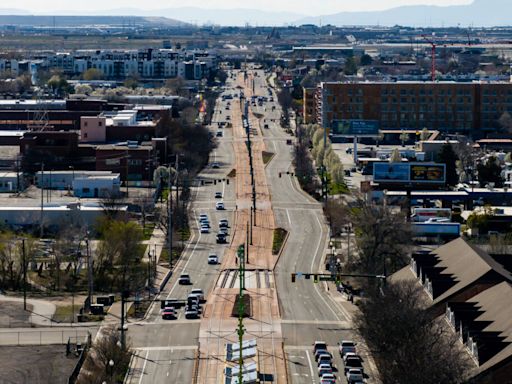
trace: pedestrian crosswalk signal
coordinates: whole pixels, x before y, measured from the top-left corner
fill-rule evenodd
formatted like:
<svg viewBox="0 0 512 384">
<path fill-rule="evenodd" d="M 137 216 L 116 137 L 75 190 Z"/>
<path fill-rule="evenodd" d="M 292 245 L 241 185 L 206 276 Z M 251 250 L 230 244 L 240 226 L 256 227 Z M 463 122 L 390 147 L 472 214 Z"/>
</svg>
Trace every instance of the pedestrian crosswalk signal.
<svg viewBox="0 0 512 384">
<path fill-rule="evenodd" d="M 296 274 L 294 273 L 292 273 L 291 278 L 291 282 L 294 283 L 295 283 L 296 279 Z"/>
<path fill-rule="evenodd" d="M 318 276 L 318 274 L 314 274 L 314 283 L 318 283 L 319 279 Z"/>
</svg>

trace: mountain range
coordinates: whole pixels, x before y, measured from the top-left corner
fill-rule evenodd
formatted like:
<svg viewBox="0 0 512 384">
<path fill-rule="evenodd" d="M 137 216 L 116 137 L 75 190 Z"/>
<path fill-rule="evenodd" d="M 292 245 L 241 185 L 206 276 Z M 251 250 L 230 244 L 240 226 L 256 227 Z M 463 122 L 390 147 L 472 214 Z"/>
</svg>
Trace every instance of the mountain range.
<svg viewBox="0 0 512 384">
<path fill-rule="evenodd" d="M 126 8 L 113 9 L 105 11 L 85 11 L 81 12 L 65 11 L 59 11 L 51 14 L 59 16 L 79 14 L 81 16 L 121 16 L 140 17 L 147 20 L 157 17 L 154 21 L 160 24 L 177 25 L 181 22 L 195 24 L 211 24 L 241 26 L 248 24 L 273 26 L 311 24 L 330 24 L 338 26 L 353 25 L 375 25 L 390 26 L 397 25 L 422 27 L 427 26 L 439 27 L 444 26 L 496 26 L 511 25 L 512 0 L 474 0 L 472 4 L 455 6 L 401 6 L 382 11 L 354 12 L 344 12 L 315 16 L 307 16 L 292 12 L 274 12 L 270 10 L 246 9 L 241 8 L 229 9 L 209 9 L 193 7 L 181 7 L 150 10 L 146 9 Z M 23 16 L 28 16 L 31 12 L 20 9 L 0 9 L 0 15 L 18 15 L 18 19 Z M 9 24 L 9 20 L 1 16 L 0 24 Z M 20 24 L 13 20 L 10 24 Z M 170 22 L 163 22 L 167 17 Z"/>
<path fill-rule="evenodd" d="M 496 26 L 511 25 L 512 0 L 475 0 L 470 5 L 449 6 L 404 6 L 376 12 L 344 12 L 328 15 L 304 18 L 297 20 L 297 24 L 330 24 L 338 26 L 349 25 L 376 25 L 391 26 L 395 25 L 412 26 L 431 26 L 435 27 L 464 25 L 485 26 Z"/>
</svg>

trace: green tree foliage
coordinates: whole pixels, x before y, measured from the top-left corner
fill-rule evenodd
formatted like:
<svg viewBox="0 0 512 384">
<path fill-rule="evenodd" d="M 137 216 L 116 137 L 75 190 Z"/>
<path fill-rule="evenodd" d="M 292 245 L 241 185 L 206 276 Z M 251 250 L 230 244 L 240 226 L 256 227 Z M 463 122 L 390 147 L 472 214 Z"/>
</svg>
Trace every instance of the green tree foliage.
<svg viewBox="0 0 512 384">
<path fill-rule="evenodd" d="M 94 68 L 90 68 L 84 72 L 82 76 L 83 80 L 90 81 L 99 80 L 103 80 L 104 78 L 104 73 L 100 69 Z"/>
<path fill-rule="evenodd" d="M 100 232 L 102 241 L 101 241 L 97 251 L 98 255 L 95 267 L 95 276 L 96 284 L 105 288 L 105 282 L 111 279 L 112 288 L 116 288 L 119 291 L 126 289 L 133 289 L 140 288 L 144 276 L 140 274 L 140 263 L 145 250 L 142 244 L 143 236 L 142 228 L 136 223 L 131 221 L 122 221 L 105 219 L 100 223 L 98 228 Z"/>
<path fill-rule="evenodd" d="M 446 164 L 446 180 L 448 185 L 454 186 L 458 183 L 459 179 L 457 173 L 457 164 L 458 158 L 451 144 L 445 143 L 441 148 L 440 152 L 438 153 L 437 160 L 440 163 Z"/>
<path fill-rule="evenodd" d="M 60 96 L 64 96 L 72 91 L 72 89 L 69 85 L 66 79 L 58 75 L 53 75 L 48 81 L 47 86 L 52 90 L 55 95 Z"/>
<path fill-rule="evenodd" d="M 491 156 L 484 162 L 482 162 L 477 165 L 478 177 L 479 182 L 483 185 L 490 183 L 494 183 L 495 187 L 500 187 L 504 184 L 501 175 L 502 170 L 496 157 Z"/>
<path fill-rule="evenodd" d="M 351 56 L 347 58 L 345 63 L 344 70 L 345 75 L 353 75 L 357 74 L 357 64 L 355 58 L 352 56 Z"/>
<path fill-rule="evenodd" d="M 373 60 L 371 56 L 367 54 L 363 54 L 361 57 L 360 62 L 362 66 L 368 66 L 372 64 L 373 62 Z"/>
</svg>

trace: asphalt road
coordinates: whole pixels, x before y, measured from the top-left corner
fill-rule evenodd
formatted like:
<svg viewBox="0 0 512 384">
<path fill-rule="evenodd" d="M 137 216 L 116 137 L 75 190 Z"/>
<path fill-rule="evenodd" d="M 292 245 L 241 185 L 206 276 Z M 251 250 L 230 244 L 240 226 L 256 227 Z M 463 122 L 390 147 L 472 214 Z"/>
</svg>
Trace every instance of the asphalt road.
<svg viewBox="0 0 512 384">
<path fill-rule="evenodd" d="M 259 122 L 263 125 L 268 123 L 268 129 L 263 128 L 267 150 L 276 154 L 266 168 L 267 176 L 277 225 L 288 230 L 289 236 L 275 271 L 275 277 L 282 319 L 282 330 L 290 380 L 293 383 L 319 383 L 316 365 L 312 352 L 312 345 L 315 340 L 322 340 L 328 343 L 333 353 L 335 366 L 343 372 L 343 366 L 339 354 L 335 353 L 336 343 L 353 335 L 347 313 L 339 301 L 333 300 L 324 283 L 315 284 L 312 280 L 299 280 L 291 282 L 291 272 L 317 272 L 323 270 L 324 258 L 329 239 L 329 232 L 320 204 L 301 191 L 295 178 L 285 173 L 292 171 L 292 146 L 286 144 L 287 139 L 292 139 L 279 124 L 280 113 L 276 93 L 272 91 L 274 102 L 268 102 L 253 109 L 264 115 Z M 196 367 L 195 356 L 198 348 L 199 320 L 185 320 L 181 309 L 177 320 L 169 321 L 160 319 L 160 307 L 155 305 L 147 321 L 130 325 L 128 334 L 136 351 L 128 383 L 151 383 L 176 382 L 191 383 Z M 194 187 L 192 209 L 197 218 L 200 213 L 208 213 L 212 227 L 211 234 L 199 234 L 195 227 L 192 237 L 172 277 L 162 293 L 162 298 L 173 298 L 184 299 L 191 288 L 202 288 L 206 294 L 211 291 L 220 272 L 218 267 L 206 264 L 208 253 L 216 253 L 221 259 L 226 246 L 215 244 L 215 234 L 220 217 L 232 220 L 234 207 L 234 184 L 218 183 Z M 211 156 L 210 161 L 219 163 L 220 169 L 207 168 L 199 175 L 199 179 L 222 180 L 232 170 L 234 160 L 231 130 L 224 127 L 224 136 L 218 139 L 218 146 Z M 211 132 L 218 130 L 216 122 L 225 120 L 230 111 L 226 110 L 227 103 L 238 99 L 223 101 L 219 98 Z M 255 93 L 262 96 L 269 96 L 263 70 L 255 79 Z M 216 211 L 214 194 L 217 190 L 223 192 L 227 211 Z M 176 282 L 181 272 L 191 274 L 193 286 L 181 286 Z M 224 92 L 232 95 L 239 92 L 232 88 Z"/>
<path fill-rule="evenodd" d="M 217 138 L 218 147 L 211 152 L 210 165 L 215 162 L 219 164 L 219 168 L 206 167 L 197 178 L 206 182 L 204 185 L 197 185 L 192 188 L 193 201 L 191 205 L 192 219 L 192 238 L 187 244 L 184 252 L 171 278 L 160 295 L 161 300 L 172 298 L 184 300 L 192 288 L 202 288 L 207 298 L 221 272 L 219 266 L 207 265 L 208 254 L 217 254 L 220 263 L 227 246 L 216 244 L 215 237 L 220 219 L 227 218 L 232 223 L 235 206 L 235 198 L 234 183 L 227 184 L 227 174 L 232 170 L 234 163 L 234 155 L 232 147 L 232 134 L 230 128 L 223 128 L 224 136 Z M 172 379 L 174 382 L 191 383 L 196 362 L 198 343 L 200 320 L 189 320 L 184 318 L 184 309 L 178 309 L 178 320 L 161 320 L 159 303 L 154 305 L 148 318 L 144 321 L 129 326 L 128 336 L 137 355 L 132 362 L 128 383 L 165 383 Z M 227 104 L 233 100 L 222 101 L 219 97 L 210 131 L 215 135 L 218 129 L 218 122 L 225 121 L 231 110 L 226 110 Z M 211 228 L 208 234 L 199 233 L 198 216 L 204 212 L 209 216 Z M 191 275 L 192 285 L 188 286 L 178 285 L 178 278 L 183 272 Z M 220 212 L 214 208 L 217 201 L 224 201 L 226 210 Z M 223 192 L 223 199 L 214 199 L 215 192 Z M 235 91 L 226 91 L 227 94 Z"/>
</svg>

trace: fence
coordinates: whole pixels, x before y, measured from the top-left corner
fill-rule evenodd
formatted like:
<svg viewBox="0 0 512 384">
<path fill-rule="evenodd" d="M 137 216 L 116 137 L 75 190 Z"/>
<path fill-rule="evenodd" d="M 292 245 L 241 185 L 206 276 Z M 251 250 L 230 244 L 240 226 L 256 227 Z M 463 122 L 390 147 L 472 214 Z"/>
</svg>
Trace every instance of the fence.
<svg viewBox="0 0 512 384">
<path fill-rule="evenodd" d="M 68 384 L 75 384 L 79 375 L 80 371 L 87 356 L 87 354 L 91 345 L 91 339 L 92 341 L 91 335 L 92 334 L 88 333 L 84 347 L 81 352 L 78 360 L 73 371 L 68 380 Z"/>
<path fill-rule="evenodd" d="M 61 344 L 63 345 L 67 343 L 69 339 L 77 341 L 86 337 L 89 333 L 88 331 L 83 329 L 55 330 L 40 330 L 24 329 L 20 331 L 0 331 L 0 346 L 11 346 L 34 345 L 50 345 Z"/>
</svg>

